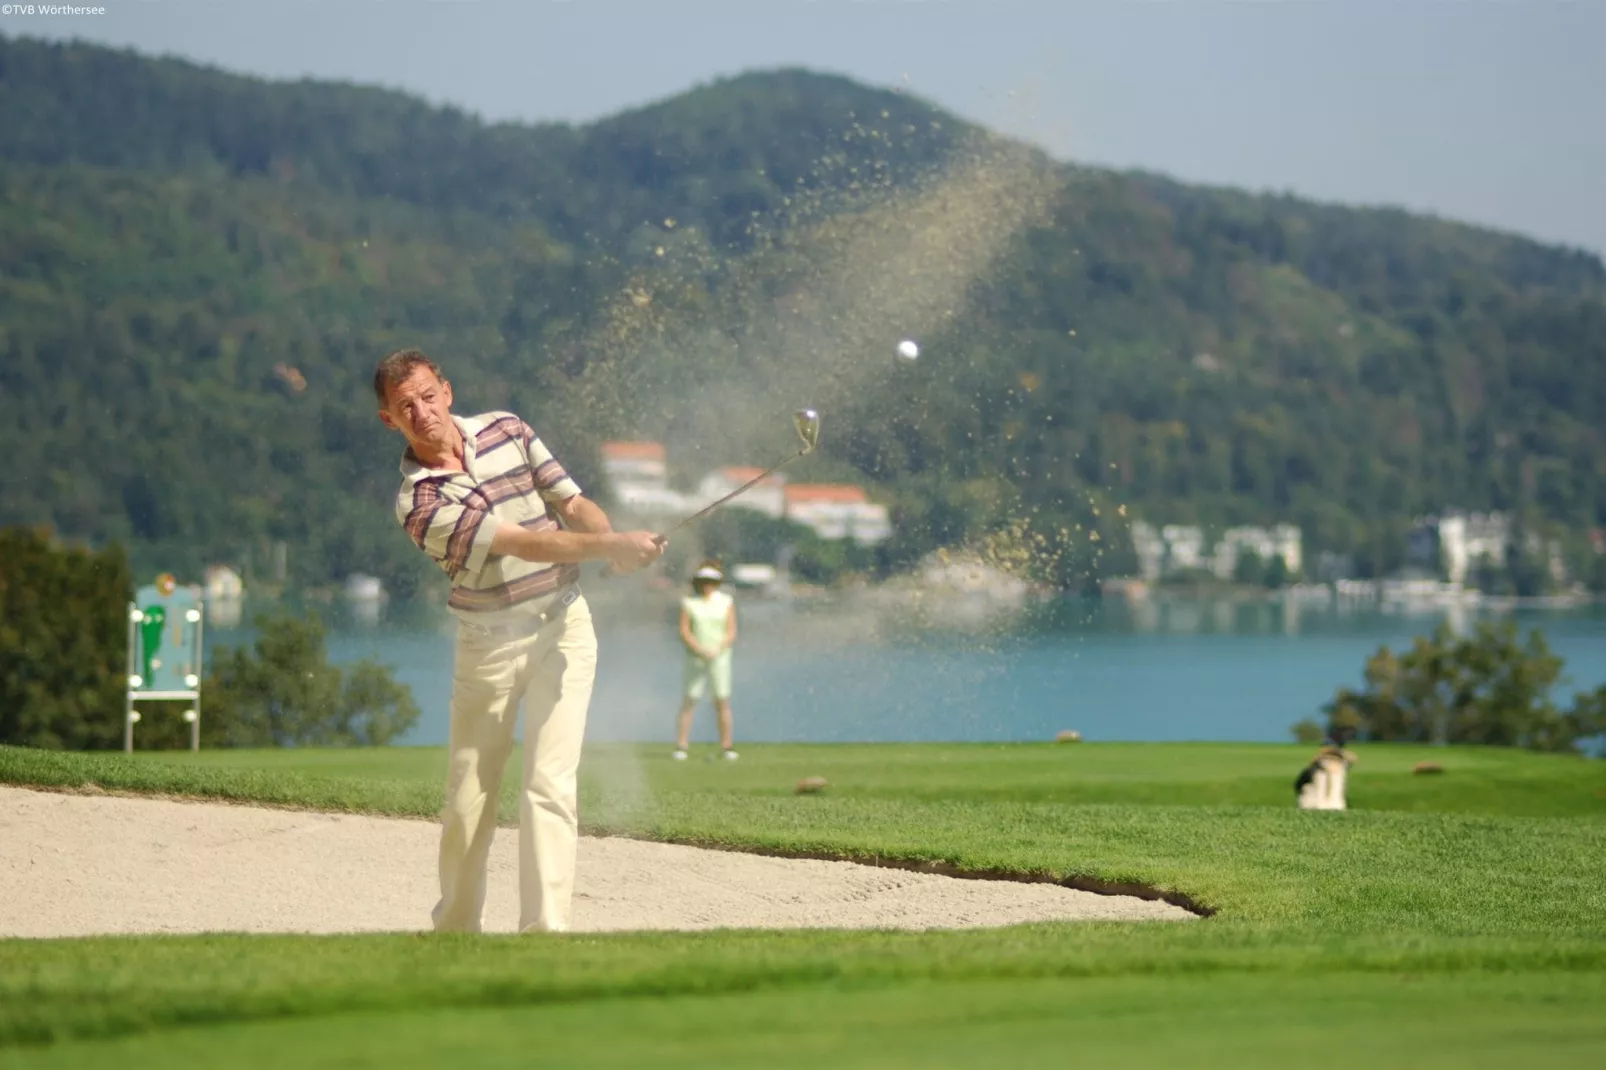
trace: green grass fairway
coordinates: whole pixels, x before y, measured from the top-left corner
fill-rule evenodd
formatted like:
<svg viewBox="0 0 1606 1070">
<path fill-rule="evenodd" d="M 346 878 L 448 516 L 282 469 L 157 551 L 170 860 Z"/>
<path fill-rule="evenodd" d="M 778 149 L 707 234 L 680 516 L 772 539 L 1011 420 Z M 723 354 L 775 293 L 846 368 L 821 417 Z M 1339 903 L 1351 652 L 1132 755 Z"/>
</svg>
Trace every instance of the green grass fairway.
<svg viewBox="0 0 1606 1070">
<path fill-rule="evenodd" d="M 1063 744 L 976 744 L 744 745 L 737 763 L 714 762 L 714 747 L 694 749 L 691 762 L 673 763 L 666 747 L 601 743 L 588 747 L 581 775 L 586 808 L 612 815 L 646 795 L 708 791 L 752 797 L 787 797 L 802 776 L 825 775 L 831 798 L 1040 803 L 1123 803 L 1168 806 L 1210 805 L 1292 807 L 1292 781 L 1316 748 L 1302 745 L 1093 743 Z M 176 792 L 433 818 L 438 811 L 445 758 L 441 748 L 173 752 L 139 753 L 131 763 L 121 755 L 70 755 L 0 747 L 0 780 L 68 786 L 88 779 L 108 788 Z M 1374 745 L 1353 748 L 1360 758 L 1350 777 L 1349 799 L 1352 809 L 1546 817 L 1606 817 L 1606 762 L 1496 748 Z M 503 786 L 504 819 L 516 818 L 512 780 Z M 1446 768 L 1442 775 L 1412 775 L 1412 766 L 1429 760 Z"/>
<path fill-rule="evenodd" d="M 548 1066 L 672 1070 L 728 1065 L 786 1068 L 916 1068 L 964 1066 L 1156 1068 L 1307 1065 L 1313 1051 L 1342 1049 L 1343 1058 L 1364 1066 L 1506 1070 L 1511 1067 L 1598 1068 L 1606 1042 L 1606 985 L 1600 975 L 1339 975 L 1331 979 L 1244 975 L 1220 985 L 1173 977 L 930 983 L 854 988 L 820 985 L 793 991 L 610 1000 L 491 1009 L 425 1008 L 410 1014 L 333 1015 L 185 1030 L 0 1055 L 0 1067 L 78 1068 L 89 1063 L 135 1070 L 217 1066 L 224 1051 L 230 1067 L 330 1068 L 463 1065 L 489 1070 Z"/>
<path fill-rule="evenodd" d="M 589 830 L 784 852 L 1148 886 L 1215 912 L 1188 924 L 1062 924 L 950 933 L 740 932 L 499 937 L 166 937 L 0 942 L 0 1065 L 338 1065 L 433 1066 L 465 1054 L 474 1065 L 857 1066 L 1066 1065 L 1280 1066 L 1324 1049 L 1383 1066 L 1606 1066 L 1606 762 L 1487 749 L 1360 747 L 1348 813 L 1300 813 L 1292 807 L 1292 779 L 1312 748 L 1244 745 L 747 745 L 740 762 L 670 762 L 665 747 L 595 746 L 585 761 L 581 817 Z M 0 748 L 0 782 L 141 791 L 433 818 L 440 803 L 440 750 L 213 752 L 200 754 L 68 755 Z M 795 796 L 794 781 L 814 774 L 832 783 L 822 796 Z M 1412 764 L 1438 760 L 1445 774 L 1413 777 Z"/>
</svg>

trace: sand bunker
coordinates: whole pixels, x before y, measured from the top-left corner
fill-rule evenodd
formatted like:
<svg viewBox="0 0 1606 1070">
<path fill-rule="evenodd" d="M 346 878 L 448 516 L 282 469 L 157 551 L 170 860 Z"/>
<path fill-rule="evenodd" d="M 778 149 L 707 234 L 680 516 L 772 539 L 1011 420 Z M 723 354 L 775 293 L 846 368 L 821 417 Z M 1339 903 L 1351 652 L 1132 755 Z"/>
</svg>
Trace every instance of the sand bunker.
<svg viewBox="0 0 1606 1070">
<path fill-rule="evenodd" d="M 0 936 L 59 937 L 101 934 L 228 932 L 326 933 L 427 930 L 436 892 L 434 865 L 438 827 L 432 822 L 126 797 L 79 795 L 0 787 Z M 1166 902 L 1090 893 L 1048 884 L 956 878 L 841 862 L 783 859 L 614 838 L 587 838 L 580 843 L 574 921 L 576 931 L 742 928 L 962 928 L 1073 920 L 1183 920 L 1195 916 Z M 517 924 L 515 832 L 504 828 L 493 843 L 485 927 L 488 932 L 513 932 Z"/>
</svg>

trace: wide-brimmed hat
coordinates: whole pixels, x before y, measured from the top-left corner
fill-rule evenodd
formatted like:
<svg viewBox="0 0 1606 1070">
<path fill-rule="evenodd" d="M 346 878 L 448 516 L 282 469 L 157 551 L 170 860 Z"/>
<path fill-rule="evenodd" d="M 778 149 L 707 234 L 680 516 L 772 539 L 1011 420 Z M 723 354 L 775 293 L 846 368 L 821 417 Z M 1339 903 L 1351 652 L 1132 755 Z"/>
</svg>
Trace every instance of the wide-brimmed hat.
<svg viewBox="0 0 1606 1070">
<path fill-rule="evenodd" d="M 696 570 L 693 575 L 693 580 L 710 580 L 716 582 L 721 582 L 724 578 L 722 573 L 717 567 L 705 565 Z"/>
</svg>

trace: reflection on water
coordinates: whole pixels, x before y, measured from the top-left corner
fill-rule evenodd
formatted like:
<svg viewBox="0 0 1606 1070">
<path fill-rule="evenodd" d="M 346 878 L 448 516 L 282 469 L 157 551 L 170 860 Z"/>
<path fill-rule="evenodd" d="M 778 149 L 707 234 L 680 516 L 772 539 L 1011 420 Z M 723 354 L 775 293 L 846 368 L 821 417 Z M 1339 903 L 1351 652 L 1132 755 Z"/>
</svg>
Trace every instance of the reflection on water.
<svg viewBox="0 0 1606 1070">
<path fill-rule="evenodd" d="M 1022 606 L 960 598 L 909 598 L 879 593 L 779 601 L 738 594 L 740 629 L 733 700 L 738 741 L 961 740 L 1051 739 L 1060 730 L 1076 729 L 1088 740 L 1288 740 L 1291 723 L 1316 713 L 1340 685 L 1358 686 L 1364 659 L 1383 643 L 1399 649 L 1446 619 L 1463 632 L 1485 614 L 1476 607 L 1448 606 L 1411 615 L 1359 605 L 1295 600 L 1058 600 Z M 600 669 L 588 732 L 594 740 L 671 740 L 682 662 L 673 596 L 622 590 L 591 595 L 600 641 Z M 440 607 L 405 603 L 354 607 L 337 602 L 314 608 L 330 628 L 330 654 L 338 662 L 376 655 L 412 688 L 424 714 L 404 743 L 439 744 L 446 739 L 454 624 Z M 1539 627 L 1566 662 L 1572 690 L 1606 683 L 1606 609 L 1584 608 L 1516 613 L 1521 628 Z M 250 640 L 248 626 L 209 629 L 209 648 Z M 701 710 L 695 740 L 712 741 L 712 715 Z"/>
<path fill-rule="evenodd" d="M 1101 627 L 1128 627 L 1135 633 L 1182 635 L 1213 634 L 1300 634 L 1308 626 L 1319 633 L 1346 619 L 1366 621 L 1393 620 L 1416 623 L 1426 632 L 1444 620 L 1458 633 L 1466 633 L 1480 616 L 1495 617 L 1493 612 L 1480 613 L 1475 605 L 1459 604 L 1380 612 L 1375 605 L 1337 601 L 1318 601 L 1308 598 L 1231 600 L 1149 599 L 1128 603 L 1121 601 L 1104 602 L 1097 611 Z"/>
</svg>

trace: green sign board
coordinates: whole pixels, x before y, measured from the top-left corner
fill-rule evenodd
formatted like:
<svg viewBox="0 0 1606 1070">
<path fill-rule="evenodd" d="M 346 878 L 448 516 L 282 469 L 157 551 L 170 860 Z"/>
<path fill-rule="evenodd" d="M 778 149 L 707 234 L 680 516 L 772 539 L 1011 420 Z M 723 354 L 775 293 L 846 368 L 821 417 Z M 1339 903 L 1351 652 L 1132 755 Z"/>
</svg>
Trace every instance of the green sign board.
<svg viewBox="0 0 1606 1070">
<path fill-rule="evenodd" d="M 142 588 L 136 593 L 134 605 L 134 653 L 130 689 L 137 695 L 142 692 L 196 692 L 199 686 L 201 644 L 200 637 L 202 603 L 199 590 L 160 582 Z"/>
<path fill-rule="evenodd" d="M 140 588 L 129 606 L 127 702 L 125 714 L 125 750 L 133 750 L 133 725 L 141 719 L 135 708 L 136 700 L 181 700 L 189 706 L 182 718 L 191 725 L 191 749 L 198 748 L 199 688 L 203 670 L 201 637 L 204 606 L 199 588 L 179 586 L 171 574 L 163 573 L 153 584 Z"/>
</svg>

